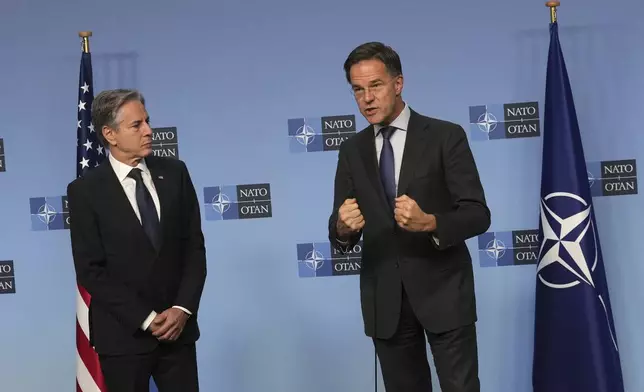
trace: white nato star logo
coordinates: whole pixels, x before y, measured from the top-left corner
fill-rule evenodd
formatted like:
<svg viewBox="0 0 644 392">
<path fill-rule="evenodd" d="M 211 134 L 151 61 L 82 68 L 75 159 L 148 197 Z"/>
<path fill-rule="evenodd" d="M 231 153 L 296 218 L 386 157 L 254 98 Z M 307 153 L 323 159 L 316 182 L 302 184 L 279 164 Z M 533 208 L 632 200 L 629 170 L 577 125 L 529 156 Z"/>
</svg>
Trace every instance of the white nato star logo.
<svg viewBox="0 0 644 392">
<path fill-rule="evenodd" d="M 95 132 L 95 130 L 94 126 L 90 121 L 90 126 L 89 124 L 88 128 L 90 132 L 91 134 L 91 132 Z"/>
<path fill-rule="evenodd" d="M 227 195 L 226 195 L 222 193 L 219 193 L 213 198 L 212 203 L 212 208 L 220 214 L 222 214 L 226 212 L 230 207 L 231 202 Z"/>
<path fill-rule="evenodd" d="M 488 256 L 495 260 L 498 260 L 503 257 L 507 248 L 503 242 L 495 238 L 495 239 L 489 242 L 486 247 L 486 252 Z"/>
<path fill-rule="evenodd" d="M 46 203 L 40 207 L 37 215 L 40 220 L 44 223 L 48 225 L 52 222 L 53 222 L 56 216 L 56 212 L 54 208 L 50 205 Z"/>
<path fill-rule="evenodd" d="M 86 110 L 85 106 L 86 104 L 86 102 L 80 101 L 78 106 L 79 110 L 79 112 L 82 110 Z"/>
<path fill-rule="evenodd" d="M 84 157 L 83 158 L 79 163 L 81 165 L 81 169 L 85 168 L 89 168 L 89 162 L 91 162 Z"/>
<path fill-rule="evenodd" d="M 309 126 L 305 124 L 306 125 L 300 126 L 296 132 L 296 138 L 300 144 L 305 145 L 305 146 L 309 144 L 313 141 L 315 137 L 315 133 L 313 129 Z"/>
<path fill-rule="evenodd" d="M 82 145 L 86 147 L 86 151 L 90 151 L 88 150 L 92 149 L 92 142 L 88 140 Z"/>
<path fill-rule="evenodd" d="M 98 145 L 97 150 L 99 155 L 103 155 L 104 153 L 103 148 L 104 150 L 103 145 L 102 147 L 99 143 L 99 147 Z"/>
<path fill-rule="evenodd" d="M 541 201 L 541 220 L 543 231 L 543 237 L 540 252 L 540 259 L 537 270 L 540 281 L 548 287 L 559 289 L 563 289 L 572 287 L 583 282 L 595 288 L 591 271 L 595 269 L 598 259 L 598 254 L 595 229 L 590 218 L 591 208 L 585 200 L 577 195 L 565 192 L 556 192 L 548 195 Z M 548 201 L 558 197 L 568 198 L 576 201 L 583 206 L 582 210 L 568 217 L 561 217 L 548 206 Z M 544 269 L 555 264 L 560 265 L 572 274 L 570 283 L 553 283 L 545 279 L 540 272 Z M 581 246 L 581 240 L 591 241 L 595 252 L 592 267 L 587 261 Z M 554 221 L 559 225 L 559 230 L 555 231 L 549 221 Z M 585 237 L 591 229 L 591 236 Z M 574 232 L 579 234 L 570 234 Z"/>
<path fill-rule="evenodd" d="M 88 86 L 86 82 L 85 82 L 83 86 L 79 87 L 83 90 L 83 93 L 88 93 L 89 91 L 89 84 Z"/>
<path fill-rule="evenodd" d="M 597 232 L 592 221 L 591 207 L 587 201 L 575 194 L 564 192 L 554 192 L 544 197 L 541 203 L 541 219 L 543 231 L 543 238 L 540 251 L 540 259 L 537 269 L 539 280 L 545 285 L 554 289 L 567 289 L 586 282 L 594 291 L 595 285 L 592 274 L 597 265 L 599 256 Z M 548 200 L 558 197 L 568 198 L 567 202 L 578 202 L 582 207 L 581 211 L 564 218 L 555 213 L 548 205 Z M 543 277 L 541 271 L 556 264 L 560 265 L 571 274 L 569 282 L 561 283 L 553 283 Z M 598 298 L 605 313 L 608 328 L 615 350 L 618 351 L 615 334 L 610 325 L 607 308 L 601 294 L 597 293 Z M 581 245 L 581 241 L 591 241 L 595 258 L 591 266 L 587 260 Z M 559 230 L 555 231 L 550 223 L 553 219 L 559 226 Z"/>
<path fill-rule="evenodd" d="M 486 133 L 490 133 L 496 129 L 498 122 L 497 118 L 493 114 L 486 111 L 486 112 L 479 117 L 477 121 L 477 124 L 480 130 Z"/>
<path fill-rule="evenodd" d="M 305 263 L 309 268 L 313 270 L 317 270 L 321 268 L 323 266 L 324 262 L 324 257 L 321 253 L 316 250 L 311 250 L 313 251 L 308 252 L 305 257 Z"/>
</svg>

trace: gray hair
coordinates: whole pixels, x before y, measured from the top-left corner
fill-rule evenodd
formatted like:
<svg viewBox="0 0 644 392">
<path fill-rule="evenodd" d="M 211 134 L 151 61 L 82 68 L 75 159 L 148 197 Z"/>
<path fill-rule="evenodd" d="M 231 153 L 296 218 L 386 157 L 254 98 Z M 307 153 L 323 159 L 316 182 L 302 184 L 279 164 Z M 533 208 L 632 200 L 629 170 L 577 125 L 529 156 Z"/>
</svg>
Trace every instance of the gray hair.
<svg viewBox="0 0 644 392">
<path fill-rule="evenodd" d="M 115 89 L 113 90 L 106 90 L 101 92 L 94 98 L 91 109 L 92 111 L 92 123 L 99 139 L 105 148 L 109 148 L 109 145 L 103 136 L 102 130 L 105 125 L 113 129 L 118 129 L 118 119 L 121 107 L 125 104 L 131 101 L 138 101 L 145 105 L 145 100 L 142 94 L 138 91 L 134 89 Z"/>
</svg>

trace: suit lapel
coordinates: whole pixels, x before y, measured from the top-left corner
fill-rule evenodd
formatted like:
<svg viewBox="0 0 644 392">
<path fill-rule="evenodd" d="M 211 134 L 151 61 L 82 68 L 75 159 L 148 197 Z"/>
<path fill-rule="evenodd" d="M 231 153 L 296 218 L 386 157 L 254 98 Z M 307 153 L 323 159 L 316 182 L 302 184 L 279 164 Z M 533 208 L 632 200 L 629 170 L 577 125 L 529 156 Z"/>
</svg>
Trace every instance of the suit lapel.
<svg viewBox="0 0 644 392">
<path fill-rule="evenodd" d="M 426 129 L 427 124 L 423 122 L 421 116 L 413 111 L 411 111 L 408 127 L 398 185 L 397 195 L 400 196 L 408 192 L 408 187 L 413 178 L 414 170 L 422 159 L 423 153 L 427 146 L 429 132 Z"/>
<path fill-rule="evenodd" d="M 366 134 L 360 145 L 361 154 L 363 159 L 367 174 L 367 176 L 375 189 L 381 202 L 391 211 L 391 208 L 386 196 L 384 190 L 380 177 L 377 158 L 376 155 L 375 136 L 374 127 L 372 126 L 367 128 Z"/>
</svg>

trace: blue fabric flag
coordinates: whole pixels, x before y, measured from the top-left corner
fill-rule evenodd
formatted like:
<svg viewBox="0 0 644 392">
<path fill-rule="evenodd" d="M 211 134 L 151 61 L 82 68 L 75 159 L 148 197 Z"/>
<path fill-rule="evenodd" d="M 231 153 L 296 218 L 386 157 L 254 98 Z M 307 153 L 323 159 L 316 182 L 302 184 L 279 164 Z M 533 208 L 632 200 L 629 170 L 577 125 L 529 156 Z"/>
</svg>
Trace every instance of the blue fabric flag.
<svg viewBox="0 0 644 392">
<path fill-rule="evenodd" d="M 624 390 L 619 354 L 599 238 L 580 133 L 569 80 L 558 36 L 557 22 L 550 24 L 550 39 L 546 83 L 539 231 L 541 243 L 537 268 L 533 376 L 534 392 L 620 392 Z"/>
<path fill-rule="evenodd" d="M 84 175 L 87 171 L 99 166 L 106 156 L 104 148 L 98 139 L 97 132 L 101 132 L 101 130 L 96 130 L 91 121 L 91 108 L 94 96 L 93 91 L 93 82 L 91 54 L 83 52 L 81 59 L 79 78 L 77 125 L 77 140 L 76 173 L 77 178 Z"/>
</svg>

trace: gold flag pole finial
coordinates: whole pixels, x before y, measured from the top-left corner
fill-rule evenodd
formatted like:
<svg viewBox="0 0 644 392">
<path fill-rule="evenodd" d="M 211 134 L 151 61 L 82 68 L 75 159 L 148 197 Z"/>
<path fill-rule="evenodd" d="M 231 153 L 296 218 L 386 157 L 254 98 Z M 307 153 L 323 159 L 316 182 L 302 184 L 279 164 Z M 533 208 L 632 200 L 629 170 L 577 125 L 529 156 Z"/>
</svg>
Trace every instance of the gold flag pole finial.
<svg viewBox="0 0 644 392">
<path fill-rule="evenodd" d="M 547 3 L 546 1 L 546 6 L 550 8 L 551 14 L 551 23 L 555 23 L 557 20 L 557 13 L 556 8 L 561 5 L 559 1 L 548 1 Z"/>
<path fill-rule="evenodd" d="M 82 31 L 77 34 L 82 38 L 82 49 L 84 53 L 89 53 L 89 37 L 93 36 L 91 31 Z"/>
</svg>

